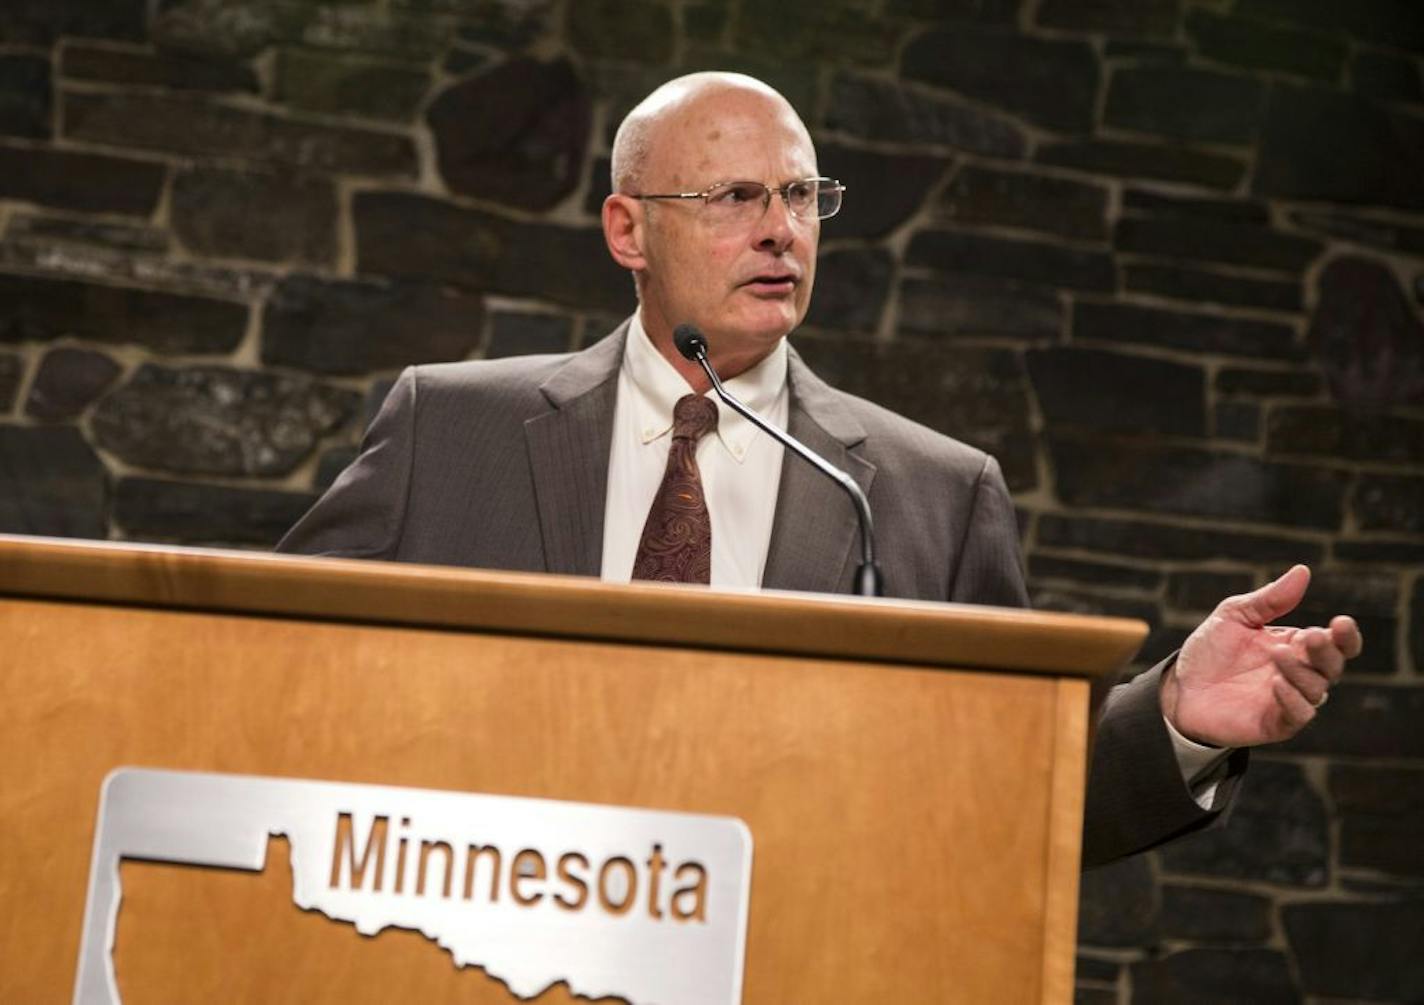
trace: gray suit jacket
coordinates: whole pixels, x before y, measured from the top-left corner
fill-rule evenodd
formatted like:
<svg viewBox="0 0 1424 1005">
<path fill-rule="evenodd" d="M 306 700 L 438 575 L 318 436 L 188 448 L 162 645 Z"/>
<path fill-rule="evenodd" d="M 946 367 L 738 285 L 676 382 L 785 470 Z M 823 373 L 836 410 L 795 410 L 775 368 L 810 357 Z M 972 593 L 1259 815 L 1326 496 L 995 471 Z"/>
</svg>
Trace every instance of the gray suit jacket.
<svg viewBox="0 0 1424 1005">
<path fill-rule="evenodd" d="M 366 436 L 360 456 L 278 545 L 283 551 L 513 570 L 599 575 L 608 462 L 626 324 L 585 352 L 416 367 L 402 373 Z M 876 524 L 876 542 L 888 596 L 1006 606 L 1027 606 L 1015 511 L 996 462 L 984 453 L 831 387 L 815 376 L 793 350 L 789 363 L 789 432 L 854 477 L 869 498 Z M 1210 822 L 1183 786 L 1157 704 L 1157 671 L 1114 690 L 1099 728 L 1089 786 L 1083 861 L 1089 865 L 1125 855 Z M 858 556 L 856 514 L 845 494 L 804 463 L 788 457 L 782 472 L 763 587 L 818 592 L 849 592 Z"/>
</svg>

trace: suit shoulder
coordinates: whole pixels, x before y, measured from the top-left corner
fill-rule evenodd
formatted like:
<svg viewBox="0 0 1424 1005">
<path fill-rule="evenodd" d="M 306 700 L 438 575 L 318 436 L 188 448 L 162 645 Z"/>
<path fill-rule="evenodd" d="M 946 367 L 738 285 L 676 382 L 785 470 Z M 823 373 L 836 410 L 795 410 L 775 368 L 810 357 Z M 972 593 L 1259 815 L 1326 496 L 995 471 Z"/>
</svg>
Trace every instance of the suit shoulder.
<svg viewBox="0 0 1424 1005">
<path fill-rule="evenodd" d="M 543 400 L 538 388 L 551 376 L 570 360 L 573 354 L 566 353 L 506 357 L 488 360 L 479 360 L 419 365 L 411 369 L 419 400 L 424 404 L 437 404 L 442 401 L 463 400 L 475 396 L 485 399 L 511 402 Z"/>
</svg>

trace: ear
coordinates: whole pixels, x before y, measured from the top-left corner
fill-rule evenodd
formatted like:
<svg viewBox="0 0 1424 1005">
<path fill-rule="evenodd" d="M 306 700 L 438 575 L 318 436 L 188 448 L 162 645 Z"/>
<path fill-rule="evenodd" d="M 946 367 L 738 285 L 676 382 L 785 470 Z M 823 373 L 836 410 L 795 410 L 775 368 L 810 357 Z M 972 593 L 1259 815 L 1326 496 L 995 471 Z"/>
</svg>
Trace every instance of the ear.
<svg viewBox="0 0 1424 1005">
<path fill-rule="evenodd" d="M 644 247 L 645 233 L 644 207 L 640 201 L 627 196 L 614 193 L 605 199 L 602 209 L 602 222 L 606 243 L 612 258 L 622 267 L 634 272 L 645 271 L 647 264 Z"/>
</svg>

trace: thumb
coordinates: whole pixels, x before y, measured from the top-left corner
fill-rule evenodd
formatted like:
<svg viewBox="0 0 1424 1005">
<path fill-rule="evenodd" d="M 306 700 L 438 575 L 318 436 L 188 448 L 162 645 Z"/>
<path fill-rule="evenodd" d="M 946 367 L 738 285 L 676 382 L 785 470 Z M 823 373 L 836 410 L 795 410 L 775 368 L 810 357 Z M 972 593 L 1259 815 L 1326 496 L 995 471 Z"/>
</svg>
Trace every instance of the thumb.
<svg viewBox="0 0 1424 1005">
<path fill-rule="evenodd" d="M 1272 582 L 1252 592 L 1235 598 L 1235 605 L 1246 621 L 1256 627 L 1267 625 L 1294 609 L 1302 599 L 1310 582 L 1311 574 L 1308 567 L 1298 564 Z"/>
</svg>

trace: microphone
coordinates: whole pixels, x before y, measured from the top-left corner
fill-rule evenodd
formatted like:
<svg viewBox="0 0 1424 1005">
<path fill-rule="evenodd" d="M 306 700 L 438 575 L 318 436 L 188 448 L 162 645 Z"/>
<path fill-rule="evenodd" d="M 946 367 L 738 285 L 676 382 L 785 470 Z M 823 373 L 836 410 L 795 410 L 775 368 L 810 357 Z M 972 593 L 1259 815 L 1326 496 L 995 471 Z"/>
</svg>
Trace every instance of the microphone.
<svg viewBox="0 0 1424 1005">
<path fill-rule="evenodd" d="M 683 357 L 701 365 L 718 396 L 729 406 L 836 483 L 851 497 L 859 520 L 862 561 L 856 572 L 853 588 L 855 595 L 871 597 L 883 596 L 883 578 L 874 558 L 874 543 L 872 519 L 867 499 L 860 487 L 847 472 L 835 466 L 787 433 L 769 424 L 725 389 L 708 358 L 708 343 L 703 334 L 693 325 L 685 323 L 677 326 L 673 334 L 674 343 Z"/>
</svg>

